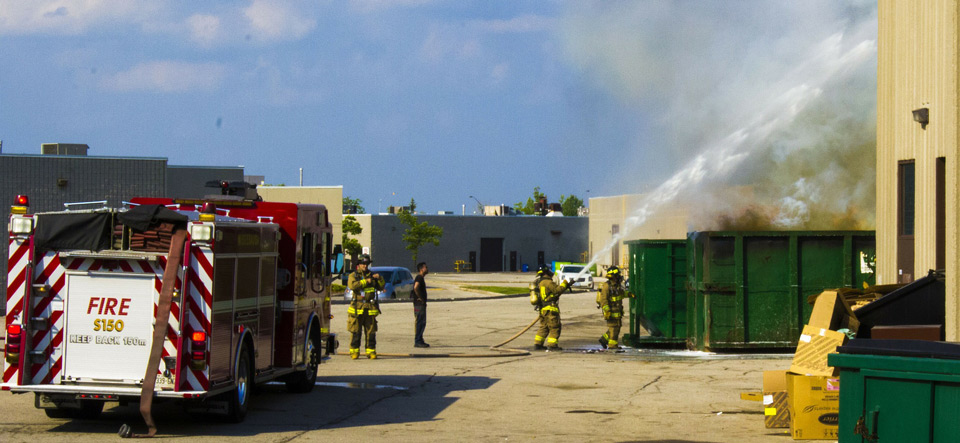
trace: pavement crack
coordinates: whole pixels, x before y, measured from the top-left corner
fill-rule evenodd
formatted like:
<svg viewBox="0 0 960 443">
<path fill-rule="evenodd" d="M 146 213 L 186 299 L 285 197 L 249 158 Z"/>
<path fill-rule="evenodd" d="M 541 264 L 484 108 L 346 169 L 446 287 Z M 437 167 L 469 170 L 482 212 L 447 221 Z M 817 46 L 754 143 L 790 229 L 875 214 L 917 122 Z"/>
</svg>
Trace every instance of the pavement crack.
<svg viewBox="0 0 960 443">
<path fill-rule="evenodd" d="M 662 377 L 663 376 L 657 376 L 655 379 L 644 385 L 636 392 L 638 392 L 642 391 L 648 387 L 660 381 Z"/>
<path fill-rule="evenodd" d="M 482 370 L 501 365 L 506 364 L 514 363 L 531 356 L 523 356 L 508 360 L 496 362 L 491 364 L 474 368 L 466 369 L 460 371 L 454 374 L 454 376 L 461 376 L 478 370 Z"/>
</svg>

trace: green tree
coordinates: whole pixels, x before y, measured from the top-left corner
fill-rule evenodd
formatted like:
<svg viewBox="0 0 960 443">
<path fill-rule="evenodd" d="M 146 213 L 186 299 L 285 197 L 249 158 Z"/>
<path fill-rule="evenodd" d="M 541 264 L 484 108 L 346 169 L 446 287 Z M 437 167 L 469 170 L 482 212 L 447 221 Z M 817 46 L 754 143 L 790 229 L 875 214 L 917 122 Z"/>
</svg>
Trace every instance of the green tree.
<svg viewBox="0 0 960 443">
<path fill-rule="evenodd" d="M 400 222 L 408 227 L 402 236 L 403 241 L 406 243 L 406 248 L 410 251 L 414 263 L 418 263 L 418 253 L 420 248 L 429 242 L 435 246 L 439 246 L 439 241 L 443 234 L 443 228 L 431 225 L 427 222 L 418 222 L 417 217 L 408 212 L 401 212 L 396 215 Z"/>
<path fill-rule="evenodd" d="M 356 239 L 348 237 L 348 235 L 358 235 L 362 232 L 362 228 L 357 220 L 353 216 L 347 215 L 342 222 L 342 244 L 345 254 L 352 257 L 358 256 L 362 251 L 362 247 L 359 241 Z"/>
<path fill-rule="evenodd" d="M 409 209 L 410 213 L 412 214 L 416 212 L 416 204 L 414 198 L 411 198 Z"/>
<path fill-rule="evenodd" d="M 527 199 L 526 203 L 522 202 L 519 202 L 514 205 L 514 208 L 519 212 L 525 214 L 530 215 L 534 214 L 534 207 L 535 203 L 539 202 L 541 198 L 547 197 L 546 195 L 540 192 L 540 187 L 536 186 L 533 191 L 533 197 Z"/>
<path fill-rule="evenodd" d="M 365 214 L 365 208 L 361 205 L 362 201 L 359 199 L 355 199 L 345 195 L 342 199 L 343 212 L 346 213 Z M 353 208 L 353 213 L 352 211 L 348 208 Z"/>
<path fill-rule="evenodd" d="M 561 195 L 560 200 L 563 216 L 577 216 L 580 208 L 584 206 L 584 201 L 574 195 L 567 197 Z"/>
</svg>

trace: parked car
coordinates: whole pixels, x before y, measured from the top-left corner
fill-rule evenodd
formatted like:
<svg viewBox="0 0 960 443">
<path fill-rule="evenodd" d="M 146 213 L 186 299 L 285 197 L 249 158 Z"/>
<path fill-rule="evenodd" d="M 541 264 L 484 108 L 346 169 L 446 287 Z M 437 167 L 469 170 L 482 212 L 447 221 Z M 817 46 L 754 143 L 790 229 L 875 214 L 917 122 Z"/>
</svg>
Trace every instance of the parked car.
<svg viewBox="0 0 960 443">
<path fill-rule="evenodd" d="M 382 267 L 371 267 L 370 271 L 375 274 L 379 274 L 384 280 L 385 284 L 385 288 L 377 294 L 378 299 L 409 298 L 414 285 L 414 278 L 411 273 L 407 268 L 401 267 L 384 266 Z M 345 300 L 352 300 L 353 294 L 351 289 L 347 288 L 344 294 Z"/>
<path fill-rule="evenodd" d="M 580 275 L 579 275 L 584 268 L 584 265 L 564 264 L 563 263 L 555 273 L 555 280 L 558 282 L 572 278 L 575 280 L 571 289 L 583 289 L 590 290 L 594 289 L 594 282 L 593 277 L 589 270 Z"/>
</svg>

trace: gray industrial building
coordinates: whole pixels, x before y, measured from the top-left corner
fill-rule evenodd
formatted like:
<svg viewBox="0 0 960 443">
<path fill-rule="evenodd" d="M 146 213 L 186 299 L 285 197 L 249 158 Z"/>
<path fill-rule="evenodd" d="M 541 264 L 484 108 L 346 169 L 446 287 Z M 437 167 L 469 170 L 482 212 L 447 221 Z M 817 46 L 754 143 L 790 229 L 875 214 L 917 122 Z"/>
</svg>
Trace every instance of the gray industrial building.
<svg viewBox="0 0 960 443">
<path fill-rule="evenodd" d="M 5 214 L 9 214 L 9 209 L 17 195 L 28 195 L 31 212 L 65 210 L 64 203 L 106 201 L 107 206 L 116 207 L 133 197 L 152 197 L 171 196 L 183 198 L 198 198 L 218 191 L 203 186 L 210 180 L 243 181 L 243 167 L 168 166 L 166 158 L 89 156 L 87 144 L 73 144 L 50 143 L 41 145 L 41 154 L 0 154 L 0 204 Z M 0 261 L 0 284 L 5 288 L 7 259 Z M 0 247 L 0 255 L 7 257 L 8 242 L 4 241 Z"/>
<path fill-rule="evenodd" d="M 244 181 L 244 168 L 239 166 L 235 167 L 219 166 L 215 167 L 201 166 L 190 166 L 168 165 L 166 171 L 166 183 L 164 196 L 175 198 L 201 198 L 206 195 L 215 194 L 220 191 L 205 187 L 207 182 L 213 180 Z"/>
<path fill-rule="evenodd" d="M 521 271 L 526 264 L 529 270 L 535 270 L 539 264 L 557 261 L 581 261 L 588 248 L 588 217 L 493 216 L 417 215 L 418 221 L 441 227 L 444 231 L 438 247 L 428 243 L 419 250 L 418 260 L 428 262 L 433 272 L 452 272 L 456 261 L 468 262 L 472 270 L 482 272 Z M 355 216 L 365 231 L 361 235 L 361 243 L 368 246 L 375 266 L 404 266 L 412 269 L 415 264 L 401 237 L 408 226 L 402 224 L 396 215 L 377 215 L 361 214 Z M 368 234 L 369 242 L 363 241 Z"/>
</svg>

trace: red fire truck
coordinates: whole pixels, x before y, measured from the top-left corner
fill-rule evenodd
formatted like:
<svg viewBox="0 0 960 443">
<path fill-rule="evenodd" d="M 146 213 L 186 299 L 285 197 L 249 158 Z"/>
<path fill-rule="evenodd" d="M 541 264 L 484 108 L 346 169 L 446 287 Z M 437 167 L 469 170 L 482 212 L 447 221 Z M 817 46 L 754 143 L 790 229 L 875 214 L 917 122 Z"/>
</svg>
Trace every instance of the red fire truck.
<svg viewBox="0 0 960 443">
<path fill-rule="evenodd" d="M 196 407 L 223 412 L 234 422 L 245 418 L 253 383 L 282 380 L 292 392 L 310 392 L 323 356 L 335 353 L 338 343 L 330 328 L 330 278 L 338 261 L 333 256 L 331 226 L 325 206 L 257 201 L 254 190 L 239 183 L 223 183 L 223 196 L 198 200 L 138 198 L 117 209 L 29 213 L 28 197 L 19 195 L 9 220 L 9 250 L 2 390 L 35 394 L 35 405 L 54 417 L 97 417 L 106 401 L 143 401 L 153 383 L 153 398 L 186 400 Z M 170 310 L 165 333 L 155 333 L 154 325 L 161 325 L 165 310 Z M 152 349 L 160 355 L 160 362 L 149 368 Z"/>
</svg>

